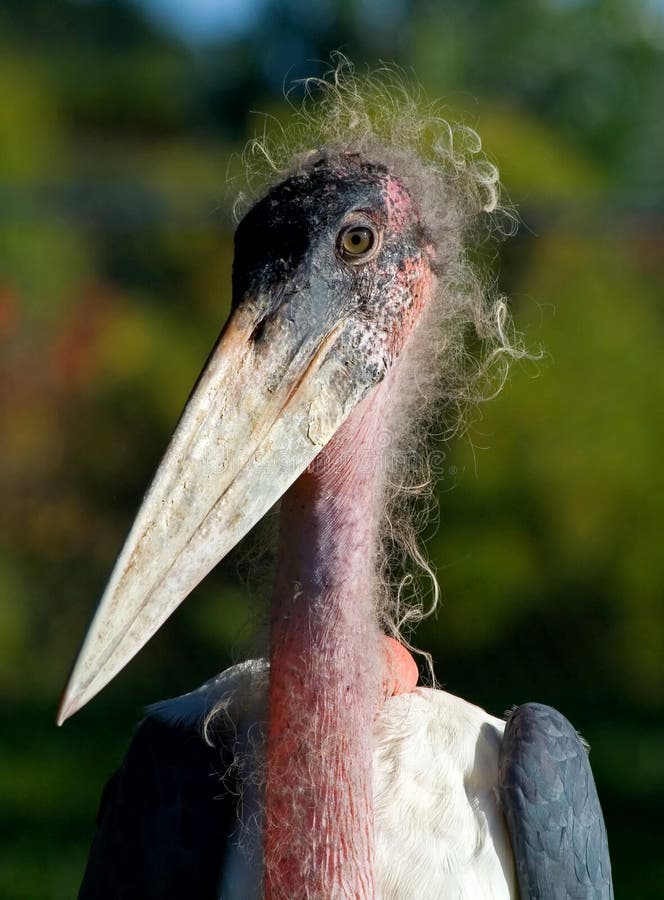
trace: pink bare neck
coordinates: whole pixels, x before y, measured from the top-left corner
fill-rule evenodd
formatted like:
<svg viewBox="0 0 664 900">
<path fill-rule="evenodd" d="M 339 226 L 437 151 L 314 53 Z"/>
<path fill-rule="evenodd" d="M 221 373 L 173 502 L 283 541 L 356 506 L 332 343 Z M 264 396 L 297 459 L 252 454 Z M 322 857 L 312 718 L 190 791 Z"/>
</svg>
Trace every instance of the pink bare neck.
<svg viewBox="0 0 664 900">
<path fill-rule="evenodd" d="M 280 543 L 271 628 L 271 662 L 267 766 L 265 846 L 265 896 L 271 900 L 285 900 L 300 896 L 370 898 L 374 896 L 373 857 L 372 723 L 385 693 L 384 644 L 375 616 L 377 531 L 384 487 L 382 452 L 390 419 L 387 414 L 388 376 L 353 413 L 345 425 L 283 498 Z"/>
</svg>

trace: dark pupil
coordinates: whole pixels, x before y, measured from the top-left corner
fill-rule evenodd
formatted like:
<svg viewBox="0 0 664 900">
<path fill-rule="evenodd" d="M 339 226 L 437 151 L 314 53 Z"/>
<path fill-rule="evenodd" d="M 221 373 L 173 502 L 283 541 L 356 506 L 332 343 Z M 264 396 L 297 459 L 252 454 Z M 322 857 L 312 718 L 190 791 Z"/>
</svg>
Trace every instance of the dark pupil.
<svg viewBox="0 0 664 900">
<path fill-rule="evenodd" d="M 355 232 L 352 236 L 351 240 L 353 244 L 357 245 L 361 243 L 362 237 L 365 235 L 361 235 L 357 232 Z"/>
</svg>

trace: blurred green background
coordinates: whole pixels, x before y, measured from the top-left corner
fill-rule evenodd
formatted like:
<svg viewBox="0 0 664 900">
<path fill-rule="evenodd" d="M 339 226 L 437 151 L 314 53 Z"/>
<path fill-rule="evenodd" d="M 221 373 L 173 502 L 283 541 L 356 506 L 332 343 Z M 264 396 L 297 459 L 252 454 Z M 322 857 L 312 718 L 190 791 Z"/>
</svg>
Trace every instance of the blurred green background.
<svg viewBox="0 0 664 900">
<path fill-rule="evenodd" d="M 450 446 L 439 478 L 440 526 L 428 542 L 444 592 L 440 614 L 420 628 L 415 642 L 434 650 L 438 675 L 448 689 L 499 713 L 513 704 L 536 698 L 562 709 L 588 739 L 612 847 L 617 897 L 634 899 L 664 896 L 661 809 L 664 804 L 664 698 L 662 522 L 664 187 L 664 4 L 655 0 L 474 0 L 462 3 L 415 0 L 301 0 L 212 3 L 5 0 L 0 7 L 0 472 L 3 535 L 0 556 L 0 896 L 9 900 L 73 897 L 84 864 L 101 787 L 123 753 L 144 703 L 187 690 L 251 651 L 259 613 L 246 599 L 237 553 L 205 582 L 148 647 L 97 700 L 58 731 L 54 725 L 55 705 L 84 628 L 155 464 L 228 308 L 233 187 L 225 179 L 241 169 L 236 153 L 264 125 L 256 109 L 284 118 L 283 80 L 321 72 L 331 50 L 342 48 L 357 63 L 396 60 L 481 133 L 524 223 L 500 251 L 499 278 L 530 347 L 547 351 L 541 363 L 517 365 L 501 397 L 481 408 L 468 433 Z"/>
</svg>

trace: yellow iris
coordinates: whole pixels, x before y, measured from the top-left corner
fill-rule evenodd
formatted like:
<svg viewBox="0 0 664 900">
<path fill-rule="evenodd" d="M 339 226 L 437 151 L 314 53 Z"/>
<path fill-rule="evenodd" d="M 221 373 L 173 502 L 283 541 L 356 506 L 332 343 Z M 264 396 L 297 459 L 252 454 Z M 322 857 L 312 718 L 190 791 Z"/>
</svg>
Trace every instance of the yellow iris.
<svg viewBox="0 0 664 900">
<path fill-rule="evenodd" d="M 364 255 L 372 249 L 375 239 L 373 231 L 369 228 L 365 226 L 354 226 L 345 230 L 342 234 L 340 244 L 342 255 L 346 257 L 359 257 Z"/>
</svg>

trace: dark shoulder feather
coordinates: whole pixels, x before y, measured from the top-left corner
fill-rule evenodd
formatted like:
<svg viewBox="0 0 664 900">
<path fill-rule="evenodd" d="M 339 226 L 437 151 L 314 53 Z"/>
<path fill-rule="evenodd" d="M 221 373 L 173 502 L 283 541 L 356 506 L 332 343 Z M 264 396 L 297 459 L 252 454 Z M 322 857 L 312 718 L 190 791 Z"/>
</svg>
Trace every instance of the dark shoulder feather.
<svg viewBox="0 0 664 900">
<path fill-rule="evenodd" d="M 611 900 L 613 893 L 606 829 L 585 746 L 568 720 L 556 710 L 542 704 L 528 703 L 514 709 L 508 717 L 499 761 L 499 792 L 514 852 L 520 895 L 525 900 Z"/>
<path fill-rule="evenodd" d="M 173 724 L 150 715 L 139 726 L 122 766 L 110 779 L 102 795 L 97 821 L 97 828 L 79 895 L 79 900 L 187 900 L 217 900 L 225 849 L 237 820 L 235 787 L 232 774 L 234 731 L 217 732 L 214 747 L 205 742 L 199 727 L 186 723 Z"/>
</svg>

